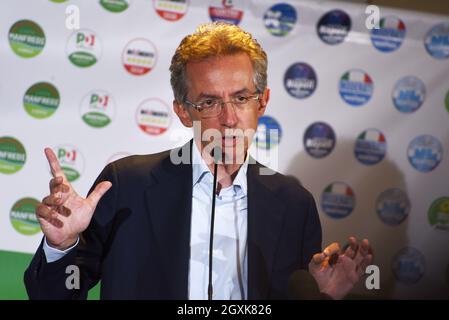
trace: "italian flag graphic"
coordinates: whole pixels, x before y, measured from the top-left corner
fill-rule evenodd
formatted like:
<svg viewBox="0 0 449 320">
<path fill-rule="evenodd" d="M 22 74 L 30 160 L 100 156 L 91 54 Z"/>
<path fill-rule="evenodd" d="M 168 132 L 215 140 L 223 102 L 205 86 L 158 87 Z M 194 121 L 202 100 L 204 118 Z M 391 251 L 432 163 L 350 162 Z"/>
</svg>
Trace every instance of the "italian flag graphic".
<svg viewBox="0 0 449 320">
<path fill-rule="evenodd" d="M 324 191 L 327 193 L 337 194 L 341 195 L 352 196 L 354 195 L 352 189 L 344 183 L 338 182 L 337 182 L 329 185 Z"/>
<path fill-rule="evenodd" d="M 360 70 L 352 70 L 347 72 L 343 75 L 342 80 L 344 80 L 354 82 L 363 82 L 367 84 L 372 84 L 372 81 L 369 75 L 366 73 Z"/>
<path fill-rule="evenodd" d="M 358 138 L 360 140 L 365 140 L 374 141 L 382 143 L 385 143 L 385 137 L 380 131 L 373 129 L 368 129 L 359 135 Z"/>
<path fill-rule="evenodd" d="M 395 17 L 389 17 L 385 18 L 382 18 L 380 22 L 380 28 L 383 29 L 396 29 L 400 31 L 404 31 L 405 29 L 405 24 L 399 19 Z"/>
</svg>

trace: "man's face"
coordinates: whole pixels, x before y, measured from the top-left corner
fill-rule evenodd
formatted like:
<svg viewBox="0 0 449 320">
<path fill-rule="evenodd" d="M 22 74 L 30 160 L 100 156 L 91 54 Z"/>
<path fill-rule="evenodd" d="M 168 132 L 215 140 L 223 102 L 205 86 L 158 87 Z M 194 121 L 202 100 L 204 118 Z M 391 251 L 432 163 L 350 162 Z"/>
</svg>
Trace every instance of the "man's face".
<svg viewBox="0 0 449 320">
<path fill-rule="evenodd" d="M 263 115 L 268 99 L 268 88 L 257 100 L 249 100 L 245 106 L 235 106 L 231 103 L 226 103 L 223 107 L 222 113 L 216 117 L 205 119 L 201 117 L 201 112 L 187 104 L 183 106 L 174 103 L 174 109 L 183 124 L 188 127 L 192 126 L 194 121 L 200 121 L 201 127 L 201 137 L 197 137 L 199 132 L 195 132 L 195 142 L 205 148 L 210 147 L 212 129 L 221 135 L 221 147 L 227 158 L 231 155 L 234 160 L 243 159 L 250 144 L 258 123 L 258 118 Z M 239 95 L 251 96 L 257 91 L 253 80 L 254 72 L 250 59 L 245 53 L 232 55 L 212 58 L 199 62 L 192 62 L 187 64 L 188 93 L 187 100 L 194 103 L 210 98 L 217 99 L 227 102 Z"/>
</svg>

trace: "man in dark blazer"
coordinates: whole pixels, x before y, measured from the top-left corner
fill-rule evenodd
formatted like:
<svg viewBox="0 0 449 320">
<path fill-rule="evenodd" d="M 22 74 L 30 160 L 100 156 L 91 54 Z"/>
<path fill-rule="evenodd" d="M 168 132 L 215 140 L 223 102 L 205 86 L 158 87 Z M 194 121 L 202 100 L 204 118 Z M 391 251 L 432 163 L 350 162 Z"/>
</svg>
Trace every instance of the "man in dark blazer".
<svg viewBox="0 0 449 320">
<path fill-rule="evenodd" d="M 226 266 L 213 265 L 232 279 L 225 283 L 214 283 L 214 289 L 223 299 L 288 299 L 288 279 L 296 269 L 309 269 L 321 292 L 333 298 L 342 298 L 359 279 L 372 257 L 369 253 L 369 243 L 365 239 L 358 247 L 356 239 L 351 239 L 351 247 L 340 253 L 337 245 L 332 245 L 321 252 L 321 227 L 313 196 L 295 180 L 268 170 L 248 156 L 248 150 L 257 127 L 259 117 L 263 115 L 269 99 L 269 90 L 266 85 L 267 58 L 264 51 L 251 35 L 236 26 L 219 23 L 210 23 L 199 27 L 195 33 L 184 38 L 173 57 L 171 67 L 171 82 L 175 98 L 173 103 L 174 111 L 186 127 L 200 126 L 194 133 L 194 139 L 181 148 L 152 155 L 128 157 L 109 164 L 98 177 L 87 198 L 80 197 L 67 180 L 52 150 L 45 150 L 53 176 L 50 182 L 50 195 L 44 198 L 36 212 L 45 236 L 25 274 L 25 283 L 30 299 L 63 299 L 86 298 L 88 290 L 101 280 L 101 299 L 185 299 L 202 297 L 207 287 L 192 280 L 209 270 L 196 264 L 193 240 L 197 235 L 197 225 L 209 223 L 208 216 L 199 217 L 198 212 L 203 211 L 193 177 L 198 166 L 203 166 L 204 174 L 211 176 L 214 171 L 211 148 L 218 145 L 221 160 L 217 168 L 218 185 L 203 184 L 203 188 L 219 197 L 226 192 L 239 191 L 240 218 L 244 221 L 235 242 L 247 249 L 238 252 L 237 263 L 244 271 L 234 272 L 234 259 Z M 67 270 L 80 270 L 79 288 L 71 283 Z M 196 151 L 200 156 L 200 165 L 192 159 Z"/>
</svg>

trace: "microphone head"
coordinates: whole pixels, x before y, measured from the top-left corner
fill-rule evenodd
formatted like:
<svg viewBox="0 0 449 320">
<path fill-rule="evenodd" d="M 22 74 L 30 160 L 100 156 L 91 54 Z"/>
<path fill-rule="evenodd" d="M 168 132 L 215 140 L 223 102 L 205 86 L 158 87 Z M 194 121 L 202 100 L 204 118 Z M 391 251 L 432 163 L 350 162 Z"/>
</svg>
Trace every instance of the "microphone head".
<svg viewBox="0 0 449 320">
<path fill-rule="evenodd" d="M 323 298 L 321 294 L 317 283 L 311 274 L 306 270 L 296 270 L 290 277 L 288 283 L 288 295 L 290 299 L 297 300 L 318 300 Z"/>
</svg>

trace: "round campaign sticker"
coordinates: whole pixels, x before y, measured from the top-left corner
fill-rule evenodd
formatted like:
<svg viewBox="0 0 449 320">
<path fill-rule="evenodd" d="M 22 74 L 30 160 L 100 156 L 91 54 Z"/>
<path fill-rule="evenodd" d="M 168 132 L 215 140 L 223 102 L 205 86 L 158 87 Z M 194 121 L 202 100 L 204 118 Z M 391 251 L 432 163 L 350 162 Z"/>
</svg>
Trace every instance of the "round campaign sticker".
<svg viewBox="0 0 449 320">
<path fill-rule="evenodd" d="M 445 98 L 445 106 L 448 113 L 449 111 L 449 91 L 448 91 Z"/>
<path fill-rule="evenodd" d="M 182 18 L 187 12 L 189 5 L 189 0 L 153 0 L 153 6 L 159 16 L 164 19 L 170 21 L 176 21 Z"/>
<path fill-rule="evenodd" d="M 317 32 L 320 39 L 325 43 L 330 45 L 334 45 L 342 43 L 345 39 L 351 28 L 351 20 L 349 15 L 345 12 L 341 10 L 332 10 L 323 15 L 320 19 L 317 24 Z"/>
<path fill-rule="evenodd" d="M 289 4 L 285 3 L 280 3 L 272 6 L 265 12 L 263 20 L 266 28 L 272 35 L 277 36 L 285 36 L 292 30 L 296 23 L 297 19 L 297 14 L 295 8 Z"/>
<path fill-rule="evenodd" d="M 143 75 L 151 71 L 155 67 L 157 60 L 157 52 L 156 48 L 153 43 L 146 39 L 140 38 L 132 40 L 128 43 L 123 51 L 122 58 L 122 62 L 125 68 L 130 74 L 135 75 Z"/>
<path fill-rule="evenodd" d="M 279 145 L 282 135 L 282 130 L 280 124 L 273 118 L 269 116 L 263 116 L 259 118 L 257 130 L 255 136 L 255 142 L 257 148 L 264 149 L 268 150 L 275 146 Z"/>
<path fill-rule="evenodd" d="M 312 95 L 315 90 L 317 86 L 317 78 L 316 74 L 314 70 L 311 66 L 306 63 L 299 62 L 294 64 L 289 67 L 284 76 L 284 84 L 285 88 L 290 95 L 296 98 L 301 99 L 306 98 Z"/>
<path fill-rule="evenodd" d="M 27 157 L 25 149 L 21 142 L 12 137 L 6 136 L 0 138 L 0 173 L 9 174 L 15 173 L 21 169 L 24 165 Z"/>
<path fill-rule="evenodd" d="M 232 24 L 237 25 L 239 24 L 243 16 L 244 11 L 234 8 L 233 0 L 223 0 L 219 1 L 212 1 L 216 4 L 209 7 L 209 16 L 213 22 L 223 22 Z M 218 4 L 220 1 L 221 5 Z"/>
<path fill-rule="evenodd" d="M 321 205 L 322 209 L 326 214 L 332 218 L 339 219 L 344 218 L 351 214 L 355 206 L 355 196 L 353 191 L 350 186 L 343 182 L 334 182 L 327 186 L 322 193 L 321 198 Z"/>
<path fill-rule="evenodd" d="M 330 154 L 334 148 L 336 143 L 336 136 L 331 126 L 326 123 L 322 122 L 315 122 L 310 125 L 306 130 L 304 134 L 303 141 L 304 147 L 307 153 L 314 158 L 323 158 Z"/>
<path fill-rule="evenodd" d="M 415 111 L 420 108 L 424 101 L 426 92 L 425 85 L 419 78 L 412 76 L 406 76 L 398 81 L 395 85 L 393 90 L 392 97 L 394 105 L 399 112 L 406 113 L 411 113 Z"/>
<path fill-rule="evenodd" d="M 100 38 L 93 31 L 85 29 L 80 29 L 72 33 L 67 43 L 67 54 L 70 61 L 76 66 L 83 68 L 92 66 L 100 59 L 102 51 L 102 47 Z"/>
<path fill-rule="evenodd" d="M 83 99 L 80 106 L 80 111 L 82 119 L 86 124 L 92 127 L 97 128 L 102 128 L 110 124 L 114 116 L 115 112 L 115 103 L 111 95 L 107 92 L 103 90 L 96 90 L 88 93 Z"/>
<path fill-rule="evenodd" d="M 442 145 L 439 140 L 434 137 L 430 135 L 422 135 L 413 139 L 410 143 L 408 147 L 407 152 L 408 159 L 411 165 L 417 170 L 424 173 L 429 172 L 433 170 L 438 166 L 442 159 L 443 155 L 443 150 Z"/>
<path fill-rule="evenodd" d="M 379 29 L 373 28 L 371 31 L 371 41 L 374 47 L 380 51 L 387 53 L 392 52 L 398 49 L 401 45 L 405 37 L 406 33 L 406 27 L 403 21 L 396 17 L 392 16 L 388 16 L 381 19 L 379 23 Z"/>
<path fill-rule="evenodd" d="M 62 170 L 70 183 L 79 179 L 84 169 L 84 159 L 82 155 L 77 148 L 70 145 L 60 145 L 53 149 L 54 150 Z"/>
<path fill-rule="evenodd" d="M 44 32 L 40 26 L 36 23 L 32 21 L 28 20 L 20 20 L 15 23 L 10 29 L 8 35 L 9 43 L 14 53 L 23 58 L 29 58 L 37 56 L 43 49 L 45 45 L 46 41 Z"/>
<path fill-rule="evenodd" d="M 384 223 L 391 226 L 395 226 L 400 224 L 408 217 L 410 210 L 411 206 L 410 201 L 406 193 L 400 189 L 396 188 L 392 188 L 384 191 L 379 195 L 376 201 L 376 210 L 379 217 Z"/>
<path fill-rule="evenodd" d="M 111 12 L 115 13 L 119 13 L 124 11 L 129 8 L 131 4 L 131 0 L 100 0 L 100 3 L 103 8 Z"/>
<path fill-rule="evenodd" d="M 449 197 L 440 197 L 432 202 L 431 206 L 428 210 L 428 220 L 430 225 L 436 229 L 444 230 L 449 231 Z"/>
<path fill-rule="evenodd" d="M 417 283 L 421 279 L 425 272 L 425 258 L 423 254 L 415 248 L 411 247 L 405 247 L 398 252 L 395 256 L 392 261 L 392 271 L 397 281 L 404 284 L 409 285 Z"/>
<path fill-rule="evenodd" d="M 341 96 L 345 102 L 352 106 L 358 107 L 363 105 L 367 103 L 370 99 L 373 93 L 374 86 L 373 82 L 371 78 L 364 70 L 353 69 L 346 72 L 341 78 L 339 84 L 339 91 Z"/>
<path fill-rule="evenodd" d="M 155 98 L 151 98 L 144 101 L 140 104 L 137 110 L 136 116 L 138 125 L 141 130 L 146 133 L 150 135 L 159 135 L 165 132 L 170 126 L 171 118 L 168 105 L 164 102 L 160 100 Z"/>
<path fill-rule="evenodd" d="M 60 102 L 60 96 L 58 91 L 56 87 L 50 83 L 44 82 L 40 82 L 31 86 L 26 92 L 23 98 L 23 104 L 26 111 L 29 115 L 37 119 L 42 119 L 50 117 L 56 111 L 59 106 Z"/>
<path fill-rule="evenodd" d="M 33 198 L 22 198 L 15 203 L 11 209 L 10 214 L 10 221 L 14 229 L 18 232 L 24 235 L 33 235 L 40 232 L 41 228 L 35 213 L 36 208 L 40 203 L 39 201 Z"/>
<path fill-rule="evenodd" d="M 437 59 L 447 59 L 449 56 L 449 22 L 445 22 L 437 25 L 431 28 L 426 35 L 424 42 L 427 52 L 433 57 Z"/>
<path fill-rule="evenodd" d="M 355 145 L 354 151 L 356 159 L 363 164 L 368 165 L 373 165 L 378 163 L 385 157 L 386 151 L 386 141 L 385 137 L 382 132 L 376 129 L 367 129 L 358 136 Z"/>
</svg>

